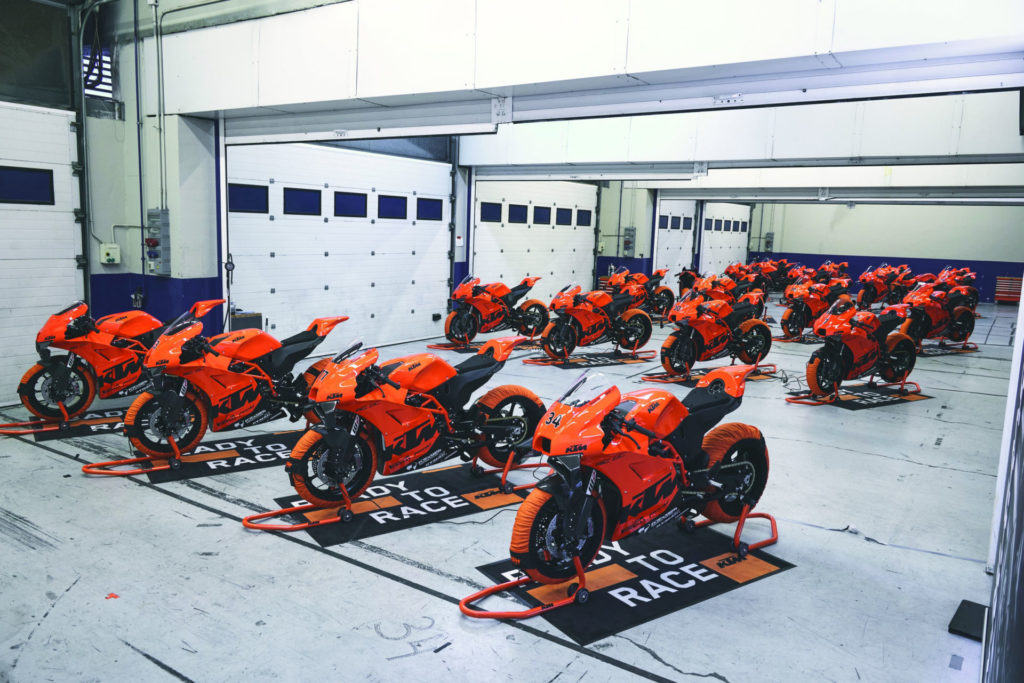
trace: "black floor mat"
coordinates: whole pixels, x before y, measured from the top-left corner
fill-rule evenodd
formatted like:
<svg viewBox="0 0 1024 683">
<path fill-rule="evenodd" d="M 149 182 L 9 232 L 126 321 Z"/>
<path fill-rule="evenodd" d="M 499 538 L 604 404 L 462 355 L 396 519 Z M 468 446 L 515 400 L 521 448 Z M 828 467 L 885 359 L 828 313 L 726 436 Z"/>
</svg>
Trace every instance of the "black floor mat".
<svg viewBox="0 0 1024 683">
<path fill-rule="evenodd" d="M 436 522 L 453 519 L 478 512 L 521 503 L 526 492 L 500 493 L 497 487 L 500 483 L 499 475 L 472 476 L 468 463 L 450 467 L 411 473 L 377 480 L 353 506 L 355 517 L 351 522 L 338 522 L 306 529 L 312 537 L 322 548 Z M 295 514 L 295 523 L 335 517 L 337 508 L 313 510 L 309 513 Z M 304 502 L 298 495 L 276 498 L 275 502 L 283 508 L 300 505 Z"/>
<path fill-rule="evenodd" d="M 979 348 L 963 348 L 959 345 L 924 344 L 918 353 L 919 357 L 935 357 L 975 353 L 979 352 Z"/>
<path fill-rule="evenodd" d="M 644 375 L 642 379 L 648 382 L 657 383 L 672 384 L 692 388 L 696 387 L 700 379 L 716 368 L 702 368 L 691 371 L 689 378 L 685 379 L 677 375 L 670 375 L 666 373 L 656 373 L 648 375 Z M 780 379 L 777 373 L 770 374 L 759 370 L 746 377 L 746 381 L 762 381 L 774 379 Z"/>
<path fill-rule="evenodd" d="M 860 410 L 908 403 L 933 398 L 928 395 L 917 393 L 900 394 L 897 387 L 872 387 L 866 384 L 841 386 L 839 399 L 829 404 L 848 410 Z M 802 392 L 789 392 L 790 396 L 800 395 Z"/>
<path fill-rule="evenodd" d="M 547 356 L 535 356 L 523 359 L 523 363 L 574 370 L 578 369 L 650 362 L 656 360 L 657 352 L 650 350 L 640 350 L 635 357 L 631 354 L 618 352 L 594 352 L 573 354 L 569 358 L 562 360 L 553 359 Z"/>
<path fill-rule="evenodd" d="M 108 433 L 122 434 L 123 420 L 128 407 L 99 410 L 91 410 L 72 420 L 66 429 L 50 431 L 39 431 L 32 434 L 33 439 L 38 442 Z"/>
<path fill-rule="evenodd" d="M 304 430 L 292 430 L 278 433 L 248 435 L 236 438 L 202 442 L 192 453 L 185 455 L 180 468 L 147 472 L 150 483 L 161 483 L 276 466 L 282 468 L 280 478 L 285 479 L 283 466 Z M 153 465 L 161 465 L 165 461 L 154 461 Z"/>
<path fill-rule="evenodd" d="M 710 529 L 699 528 L 692 533 L 684 533 L 677 524 L 669 524 L 645 534 L 637 535 L 604 546 L 587 573 L 588 601 L 582 604 L 574 603 L 543 614 L 543 618 L 579 644 L 585 645 L 794 567 L 791 563 L 759 550 L 742 559 L 731 549 L 731 537 Z M 566 595 L 565 584 L 542 585 L 532 583 L 510 591 L 529 607 L 550 603 Z M 495 583 L 511 580 L 522 575 L 508 559 L 476 568 Z M 764 525 L 751 523 L 744 534 L 755 540 L 754 535 L 764 532 Z M 498 609 L 492 600 L 489 607 Z"/>
</svg>

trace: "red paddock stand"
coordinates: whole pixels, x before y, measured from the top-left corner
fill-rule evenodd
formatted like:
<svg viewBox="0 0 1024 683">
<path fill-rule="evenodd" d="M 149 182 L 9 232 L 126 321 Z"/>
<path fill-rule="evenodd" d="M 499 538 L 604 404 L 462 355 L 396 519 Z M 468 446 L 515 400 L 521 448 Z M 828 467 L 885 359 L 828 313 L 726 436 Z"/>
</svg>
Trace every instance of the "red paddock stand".
<svg viewBox="0 0 1024 683">
<path fill-rule="evenodd" d="M 587 574 L 585 573 L 578 557 L 573 557 L 577 577 L 569 583 L 553 585 L 536 583 L 532 579 L 525 577 L 488 587 L 462 599 L 459 603 L 460 611 L 465 615 L 473 618 L 502 619 L 526 619 L 574 603 L 584 603 L 590 598 L 590 592 L 586 587 Z M 751 551 L 775 544 L 778 540 L 777 522 L 771 514 L 759 512 L 751 513 L 749 505 L 744 505 L 733 536 L 732 547 L 740 557 L 744 557 Z M 557 590 L 559 586 L 565 586 L 566 596 L 526 610 L 506 611 L 490 611 L 474 608 L 473 604 L 487 597 L 531 583 L 541 586 L 550 585 L 552 589 Z M 748 545 L 740 540 L 746 521 L 755 518 L 769 519 L 771 526 L 771 537 Z M 683 531 L 691 532 L 698 527 L 710 526 L 719 522 L 706 519 L 696 523 L 691 520 L 683 521 Z"/>
<path fill-rule="evenodd" d="M 513 464 L 513 457 L 508 457 L 503 468 L 485 468 L 480 465 L 478 457 L 474 456 L 471 461 L 471 472 L 473 476 L 480 477 L 492 474 L 501 474 L 501 482 L 499 486 L 499 491 L 506 494 L 534 488 L 538 482 L 533 482 L 521 485 L 515 485 L 507 481 L 509 472 L 517 470 L 536 469 L 548 467 L 546 461 L 534 463 L 523 463 Z"/>
<path fill-rule="evenodd" d="M 169 436 L 168 441 L 173 451 L 173 455 L 169 457 L 163 456 L 146 456 L 88 464 L 82 466 L 83 473 L 92 475 L 107 476 L 129 476 L 181 468 L 182 457 L 173 437 Z M 135 467 L 128 469 L 117 469 L 143 463 L 151 463 L 152 467 Z"/>
<path fill-rule="evenodd" d="M 641 377 L 642 381 L 658 383 L 666 383 L 670 384 L 686 382 L 694 379 L 690 373 L 683 375 L 675 375 L 668 373 L 656 373 L 649 375 L 645 375 Z M 763 376 L 773 375 L 779 372 L 776 364 L 757 364 L 753 369 L 746 379 L 751 381 L 751 375 L 757 373 Z M 708 372 L 716 368 L 708 368 Z"/>
<path fill-rule="evenodd" d="M 0 424 L 0 435 L 9 436 L 13 436 L 30 435 L 35 433 L 68 430 L 71 427 L 76 425 L 76 422 L 71 422 L 68 417 L 66 409 L 63 403 L 58 403 L 63 418 L 59 420 L 51 420 L 42 418 L 25 421 Z"/>
<path fill-rule="evenodd" d="M 962 350 L 969 350 L 978 351 L 979 349 L 978 344 L 965 340 L 961 342 L 944 337 L 940 337 L 936 340 L 938 348 L 956 347 L 957 345 Z M 918 346 L 918 352 L 920 353 L 923 348 L 923 340 Z"/>
<path fill-rule="evenodd" d="M 785 397 L 786 403 L 816 406 L 830 404 L 840 400 L 840 395 L 838 390 L 826 396 L 817 396 L 809 392 L 808 393 Z M 923 391 L 918 383 L 903 378 L 900 382 L 880 383 L 875 383 L 873 374 L 865 386 L 871 389 L 883 387 L 899 387 L 898 392 L 900 395 L 919 394 Z"/>
</svg>

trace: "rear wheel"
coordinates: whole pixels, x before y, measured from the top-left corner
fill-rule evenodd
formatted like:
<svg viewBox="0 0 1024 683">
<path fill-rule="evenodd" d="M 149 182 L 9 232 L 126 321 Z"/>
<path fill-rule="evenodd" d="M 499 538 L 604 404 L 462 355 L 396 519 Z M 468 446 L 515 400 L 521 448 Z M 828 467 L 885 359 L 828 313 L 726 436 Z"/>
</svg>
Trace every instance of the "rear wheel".
<svg viewBox="0 0 1024 683">
<path fill-rule="evenodd" d="M 567 319 L 562 318 L 549 323 L 542 334 L 542 347 L 549 357 L 560 360 L 568 357 L 576 347 L 577 337 L 575 326 Z"/>
<path fill-rule="evenodd" d="M 806 368 L 806 379 L 809 390 L 813 395 L 820 396 L 830 395 L 838 391 L 844 377 L 844 373 L 841 354 L 837 349 L 823 348 L 814 352 Z"/>
<path fill-rule="evenodd" d="M 549 321 L 549 313 L 546 306 L 541 302 L 537 300 L 528 300 L 518 307 L 519 315 L 519 321 L 518 330 L 521 334 L 532 337 L 542 332 Z"/>
<path fill-rule="evenodd" d="M 18 391 L 23 405 L 35 416 L 46 419 L 64 419 L 59 405 L 63 404 L 68 418 L 72 418 L 84 412 L 94 400 L 96 393 L 96 382 L 92 371 L 82 363 L 77 362 L 67 369 L 67 375 L 37 363 L 25 373 L 19 384 Z"/>
<path fill-rule="evenodd" d="M 914 340 L 902 333 L 893 333 L 886 338 L 886 351 L 884 356 L 878 364 L 878 370 L 881 377 L 887 382 L 899 382 L 905 379 L 915 366 L 917 346 Z M 971 320 L 973 324 L 973 314 Z"/>
<path fill-rule="evenodd" d="M 975 324 L 974 314 L 972 309 L 967 306 L 959 306 L 954 309 L 950 321 L 947 325 L 946 335 L 950 340 L 962 342 L 967 341 L 973 332 Z"/>
<path fill-rule="evenodd" d="M 802 308 L 789 307 L 783 314 L 780 323 L 784 336 L 789 339 L 799 337 L 802 333 L 808 322 L 806 314 Z"/>
<path fill-rule="evenodd" d="M 967 300 L 965 304 L 971 311 L 975 311 L 979 300 L 979 295 L 978 290 L 972 287 L 968 288 Z"/>
<path fill-rule="evenodd" d="M 633 351 L 642 347 L 649 341 L 653 331 L 653 326 L 650 318 L 647 313 L 638 309 L 631 309 L 622 314 L 621 321 L 621 328 L 617 340 L 619 347 Z"/>
<path fill-rule="evenodd" d="M 909 315 L 900 326 L 899 333 L 911 339 L 915 344 L 919 344 L 925 337 L 928 331 L 926 328 L 927 324 L 922 320 L 913 319 Z"/>
<path fill-rule="evenodd" d="M 860 309 L 867 309 L 875 302 L 875 293 L 873 288 L 865 287 L 857 294 L 857 307 Z"/>
<path fill-rule="evenodd" d="M 350 500 L 354 500 L 363 493 L 373 480 L 377 465 L 377 452 L 372 438 L 365 432 L 352 437 L 349 443 L 348 454 L 331 448 L 320 433 L 308 430 L 299 440 L 291 453 L 287 467 L 293 486 L 302 498 L 316 506 L 331 507 L 344 503 L 343 487 Z"/>
<path fill-rule="evenodd" d="M 704 516 L 715 522 L 733 522 L 739 519 L 745 504 L 753 509 L 759 500 L 766 486 L 769 469 L 768 452 L 762 435 L 756 427 L 741 423 L 727 423 L 717 427 L 704 436 L 702 449 L 709 454 L 709 468 L 721 462 L 721 467 L 715 479 L 720 482 L 727 493 L 723 498 L 709 502 L 703 511 Z"/>
<path fill-rule="evenodd" d="M 455 311 L 451 312 L 448 316 L 445 323 L 445 335 L 451 342 L 459 344 L 465 344 L 471 342 L 476 335 L 479 329 L 479 320 L 477 314 L 472 309 L 465 307 Z"/>
<path fill-rule="evenodd" d="M 666 315 L 673 305 L 675 301 L 675 297 L 671 289 L 664 286 L 660 286 L 655 289 L 651 296 L 650 304 L 653 312 L 659 315 Z"/>
<path fill-rule="evenodd" d="M 531 391 L 525 387 L 513 385 L 505 385 L 490 390 L 476 402 L 476 407 L 484 417 L 483 427 L 484 437 L 496 442 L 490 445 L 482 446 L 476 450 L 475 455 L 492 467 L 503 468 L 509 458 L 514 457 L 516 446 L 531 439 L 538 424 L 546 409 L 542 401 Z M 488 425 L 492 425 L 493 429 L 488 430 Z"/>
<path fill-rule="evenodd" d="M 740 324 L 740 331 L 739 346 L 737 355 L 740 360 L 749 364 L 757 364 L 770 352 L 772 342 L 770 329 L 763 321 L 756 319 L 749 319 Z"/>
<path fill-rule="evenodd" d="M 190 391 L 182 398 L 183 404 L 179 415 L 171 420 L 167 416 L 167 407 L 160 397 L 150 392 L 141 393 L 130 406 L 124 420 L 125 430 L 133 446 L 139 451 L 149 456 L 162 457 L 170 457 L 175 454 L 168 437 L 173 437 L 179 453 L 186 454 L 196 447 L 205 433 L 208 423 L 208 414 L 204 401 Z"/>
<path fill-rule="evenodd" d="M 600 499 L 593 499 L 589 516 L 586 521 L 583 537 L 574 541 L 567 540 L 562 530 L 561 512 L 550 494 L 539 489 L 533 489 L 517 511 L 510 547 L 512 561 L 533 580 L 542 583 L 560 583 L 576 576 L 573 560 L 577 555 L 584 570 L 593 560 L 599 551 L 605 535 L 606 517 L 604 507 Z"/>
<path fill-rule="evenodd" d="M 697 359 L 698 353 L 693 335 L 677 331 L 668 336 L 663 343 L 661 350 L 661 359 L 662 365 L 666 372 L 671 375 L 688 376 Z"/>
</svg>

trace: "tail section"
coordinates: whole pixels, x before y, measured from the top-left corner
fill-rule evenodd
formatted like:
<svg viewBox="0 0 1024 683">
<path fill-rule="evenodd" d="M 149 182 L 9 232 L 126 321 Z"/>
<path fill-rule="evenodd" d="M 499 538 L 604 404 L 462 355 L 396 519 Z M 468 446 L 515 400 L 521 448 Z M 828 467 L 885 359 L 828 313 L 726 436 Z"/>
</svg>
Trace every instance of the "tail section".
<svg viewBox="0 0 1024 683">
<path fill-rule="evenodd" d="M 349 319 L 349 316 L 338 316 L 334 317 L 327 317 L 315 319 L 306 330 L 315 332 L 319 337 L 325 337 L 339 324 Z"/>
<path fill-rule="evenodd" d="M 514 337 L 506 337 L 491 339 L 478 351 L 478 355 L 483 355 L 490 354 L 496 360 L 503 363 L 509 356 L 513 349 L 520 344 L 529 341 L 528 337 L 520 336 Z"/>
</svg>

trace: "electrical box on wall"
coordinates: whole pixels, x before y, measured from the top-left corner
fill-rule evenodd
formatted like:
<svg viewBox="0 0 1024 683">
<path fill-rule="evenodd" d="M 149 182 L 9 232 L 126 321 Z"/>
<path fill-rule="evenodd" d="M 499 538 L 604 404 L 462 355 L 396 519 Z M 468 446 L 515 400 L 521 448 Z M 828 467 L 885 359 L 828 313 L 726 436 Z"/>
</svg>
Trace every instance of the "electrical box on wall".
<svg viewBox="0 0 1024 683">
<path fill-rule="evenodd" d="M 632 258 L 635 254 L 635 238 L 636 230 L 634 226 L 622 227 L 622 242 L 620 252 L 620 256 Z"/>
<path fill-rule="evenodd" d="M 120 246 L 115 243 L 102 243 L 100 246 L 100 262 L 104 265 L 116 265 L 121 263 L 121 259 Z"/>
<path fill-rule="evenodd" d="M 171 276 L 170 249 L 169 212 L 165 209 L 149 209 L 147 213 L 147 224 L 144 236 L 144 244 L 146 268 L 146 274 L 152 275 Z"/>
<path fill-rule="evenodd" d="M 774 245 L 774 232 L 767 232 L 764 236 L 764 252 L 772 252 Z"/>
</svg>

